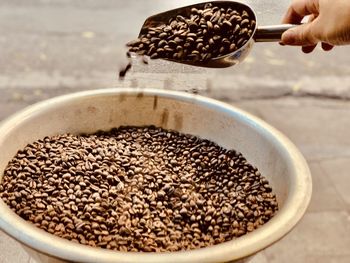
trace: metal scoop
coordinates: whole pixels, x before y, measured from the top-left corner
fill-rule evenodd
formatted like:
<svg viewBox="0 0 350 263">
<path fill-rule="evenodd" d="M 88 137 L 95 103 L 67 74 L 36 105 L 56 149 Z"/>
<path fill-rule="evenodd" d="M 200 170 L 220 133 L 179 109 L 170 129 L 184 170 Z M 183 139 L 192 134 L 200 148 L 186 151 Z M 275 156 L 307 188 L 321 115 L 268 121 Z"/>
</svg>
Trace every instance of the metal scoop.
<svg viewBox="0 0 350 263">
<path fill-rule="evenodd" d="M 246 58 L 253 46 L 254 42 L 277 42 L 281 40 L 282 33 L 291 28 L 292 28 L 298 25 L 284 24 L 280 25 L 260 26 L 256 23 L 253 29 L 253 33 L 249 40 L 241 47 L 236 51 L 217 57 L 212 58 L 206 61 L 187 61 L 183 60 L 165 59 L 171 61 L 194 66 L 214 68 L 222 68 L 235 65 L 242 61 Z M 195 4 L 171 10 L 154 15 L 146 19 L 140 31 L 139 36 L 146 34 L 149 28 L 153 28 L 168 22 L 170 18 L 174 18 L 178 15 L 186 16 L 190 16 L 192 8 L 203 9 L 206 4 L 210 3 L 221 8 L 230 8 L 234 10 L 241 11 L 245 10 L 249 14 L 250 18 L 257 21 L 255 13 L 250 6 L 239 2 L 231 1 L 213 1 L 211 2 L 207 2 Z"/>
</svg>

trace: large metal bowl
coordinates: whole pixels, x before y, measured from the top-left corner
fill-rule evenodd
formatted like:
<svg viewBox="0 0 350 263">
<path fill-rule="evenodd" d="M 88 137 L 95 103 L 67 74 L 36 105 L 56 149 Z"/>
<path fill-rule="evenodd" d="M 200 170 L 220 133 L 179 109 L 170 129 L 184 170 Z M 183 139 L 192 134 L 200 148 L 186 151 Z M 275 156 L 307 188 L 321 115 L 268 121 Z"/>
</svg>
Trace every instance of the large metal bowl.
<svg viewBox="0 0 350 263">
<path fill-rule="evenodd" d="M 180 92 L 145 89 L 106 89 L 76 93 L 44 101 L 28 108 L 9 118 L 0 125 L 0 181 L 7 164 L 18 150 L 37 139 L 50 135 L 65 133 L 92 133 L 98 130 L 107 130 L 122 125 L 154 125 L 196 135 L 216 142 L 221 146 L 238 150 L 267 177 L 276 193 L 280 209 L 270 221 L 258 229 L 237 239 L 218 245 L 190 251 L 166 253 L 145 253 L 117 252 L 80 245 L 49 234 L 22 219 L 6 206 L 4 202 L 0 201 L 0 227 L 8 234 L 23 244 L 36 258 L 39 262 L 59 262 L 63 261 L 88 262 L 153 262 L 228 262 L 248 257 L 276 242 L 290 231 L 302 217 L 310 201 L 312 185 L 310 173 L 306 162 L 295 146 L 283 135 L 272 127 L 248 113 L 226 104 L 201 96 Z"/>
</svg>

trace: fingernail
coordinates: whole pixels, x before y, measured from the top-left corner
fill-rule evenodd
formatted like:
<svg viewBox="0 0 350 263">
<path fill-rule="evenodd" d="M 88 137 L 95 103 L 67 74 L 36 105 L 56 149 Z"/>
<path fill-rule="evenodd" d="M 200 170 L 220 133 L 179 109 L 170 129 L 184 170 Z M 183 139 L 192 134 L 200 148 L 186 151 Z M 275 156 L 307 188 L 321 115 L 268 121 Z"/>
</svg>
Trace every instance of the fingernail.
<svg viewBox="0 0 350 263">
<path fill-rule="evenodd" d="M 294 31 L 293 30 L 289 30 L 285 32 L 284 32 L 282 36 L 282 42 L 285 44 L 290 45 L 295 43 L 296 35 Z"/>
</svg>

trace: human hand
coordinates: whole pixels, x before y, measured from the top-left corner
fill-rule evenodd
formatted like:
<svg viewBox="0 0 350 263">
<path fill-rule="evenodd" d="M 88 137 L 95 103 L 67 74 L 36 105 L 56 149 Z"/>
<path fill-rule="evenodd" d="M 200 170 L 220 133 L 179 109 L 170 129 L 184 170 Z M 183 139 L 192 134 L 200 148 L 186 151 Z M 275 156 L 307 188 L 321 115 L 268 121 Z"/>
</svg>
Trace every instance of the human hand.
<svg viewBox="0 0 350 263">
<path fill-rule="evenodd" d="M 281 39 L 281 44 L 290 45 L 302 46 L 302 50 L 306 53 L 312 52 L 318 43 L 322 41 L 322 48 L 327 51 L 332 49 L 334 45 L 343 45 L 350 44 L 350 0 L 293 0 L 282 22 L 285 23 L 300 24 L 304 17 L 309 15 L 309 21 L 306 23 L 284 32 Z"/>
</svg>

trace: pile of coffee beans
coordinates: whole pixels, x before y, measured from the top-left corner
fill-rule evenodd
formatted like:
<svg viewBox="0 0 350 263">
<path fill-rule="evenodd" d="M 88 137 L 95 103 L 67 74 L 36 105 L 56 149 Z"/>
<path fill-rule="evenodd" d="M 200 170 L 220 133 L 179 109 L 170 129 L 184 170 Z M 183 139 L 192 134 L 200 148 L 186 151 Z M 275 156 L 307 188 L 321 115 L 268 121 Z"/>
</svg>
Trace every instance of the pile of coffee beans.
<svg viewBox="0 0 350 263">
<path fill-rule="evenodd" d="M 256 21 L 246 10 L 234 10 L 230 8 L 208 3 L 201 9 L 192 8 L 189 15 L 179 15 L 169 20 L 167 24 L 162 24 L 156 27 L 147 28 L 147 31 L 136 40 L 128 43 L 129 48 L 129 52 L 133 52 L 139 55 L 147 55 L 152 59 L 163 58 L 180 61 L 199 61 L 204 62 L 209 60 L 235 51 L 244 45 L 252 36 Z"/>
<path fill-rule="evenodd" d="M 0 198 L 20 216 L 48 232 L 71 241 L 91 246 L 121 251 L 134 251 L 153 252 L 186 250 L 209 246 L 231 240 L 252 231 L 270 220 L 278 209 L 276 198 L 267 180 L 239 153 L 233 150 L 227 150 L 210 141 L 193 136 L 150 126 L 145 127 L 121 127 L 108 132 L 102 132 L 92 135 L 74 135 L 66 134 L 48 137 L 28 145 L 10 161 L 4 173 L 0 187 Z"/>
</svg>

